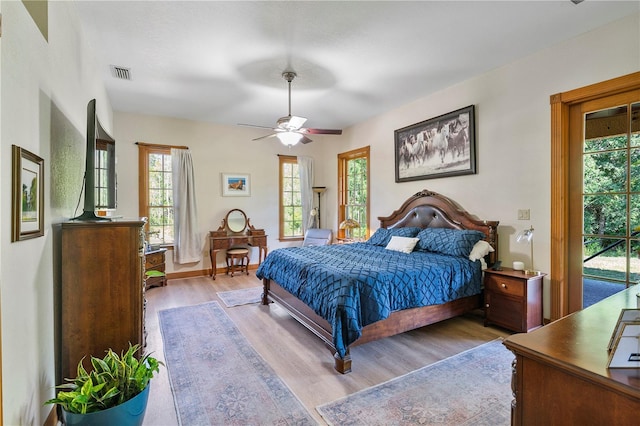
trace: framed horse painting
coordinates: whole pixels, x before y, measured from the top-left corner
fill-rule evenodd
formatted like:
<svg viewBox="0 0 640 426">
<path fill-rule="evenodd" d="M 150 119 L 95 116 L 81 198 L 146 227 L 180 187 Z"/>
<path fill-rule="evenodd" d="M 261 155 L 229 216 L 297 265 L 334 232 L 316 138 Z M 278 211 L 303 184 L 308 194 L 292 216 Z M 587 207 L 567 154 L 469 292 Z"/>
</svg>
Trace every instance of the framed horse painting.
<svg viewBox="0 0 640 426">
<path fill-rule="evenodd" d="M 476 174 L 475 135 L 475 109 L 473 104 L 464 108 L 399 129 L 395 131 L 395 182 L 401 182 L 470 174 Z"/>
</svg>

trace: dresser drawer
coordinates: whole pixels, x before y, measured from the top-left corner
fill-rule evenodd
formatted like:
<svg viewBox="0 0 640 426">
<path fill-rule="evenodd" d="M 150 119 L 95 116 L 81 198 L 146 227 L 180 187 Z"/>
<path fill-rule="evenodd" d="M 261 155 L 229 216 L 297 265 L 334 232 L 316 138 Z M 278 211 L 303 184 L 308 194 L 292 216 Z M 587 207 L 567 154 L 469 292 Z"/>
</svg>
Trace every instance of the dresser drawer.
<svg viewBox="0 0 640 426">
<path fill-rule="evenodd" d="M 486 277 L 485 282 L 486 290 L 516 297 L 525 297 L 525 286 L 523 280 L 504 276 L 494 275 L 490 275 Z"/>
<path fill-rule="evenodd" d="M 226 249 L 230 246 L 229 242 L 230 241 L 226 238 L 222 239 L 211 239 L 211 249 L 214 250 Z"/>
<path fill-rule="evenodd" d="M 252 239 L 252 246 L 266 246 L 267 242 L 267 237 L 265 236 L 253 236 Z"/>
<path fill-rule="evenodd" d="M 150 269 L 157 265 L 163 264 L 165 263 L 164 252 L 160 252 L 156 253 L 146 254 L 145 257 L 146 258 L 145 267 L 146 269 Z"/>
</svg>

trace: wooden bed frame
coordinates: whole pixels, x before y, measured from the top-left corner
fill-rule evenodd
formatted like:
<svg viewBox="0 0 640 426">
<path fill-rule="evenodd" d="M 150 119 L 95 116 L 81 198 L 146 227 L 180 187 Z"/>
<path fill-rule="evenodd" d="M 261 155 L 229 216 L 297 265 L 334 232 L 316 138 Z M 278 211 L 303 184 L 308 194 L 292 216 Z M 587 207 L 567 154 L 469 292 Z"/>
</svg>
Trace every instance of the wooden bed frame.
<svg viewBox="0 0 640 426">
<path fill-rule="evenodd" d="M 400 208 L 387 217 L 379 217 L 380 227 L 386 228 L 409 227 L 467 229 L 478 230 L 487 235 L 485 239 L 496 250 L 488 256 L 487 264 L 491 264 L 498 259 L 498 238 L 497 231 L 498 221 L 483 221 L 475 218 L 450 199 L 432 191 L 424 190 L 407 199 Z M 408 331 L 461 315 L 482 306 L 481 294 L 463 298 L 439 305 L 435 305 L 392 312 L 388 318 L 365 326 L 362 330 L 362 336 L 354 343 L 350 347 Z M 344 374 L 351 371 L 352 360 L 348 350 L 344 358 L 340 358 L 334 346 L 330 324 L 318 315 L 303 302 L 276 283 L 268 279 L 263 279 L 262 304 L 267 305 L 272 301 L 276 302 L 286 310 L 297 320 L 320 338 L 334 355 L 335 369 Z"/>
</svg>

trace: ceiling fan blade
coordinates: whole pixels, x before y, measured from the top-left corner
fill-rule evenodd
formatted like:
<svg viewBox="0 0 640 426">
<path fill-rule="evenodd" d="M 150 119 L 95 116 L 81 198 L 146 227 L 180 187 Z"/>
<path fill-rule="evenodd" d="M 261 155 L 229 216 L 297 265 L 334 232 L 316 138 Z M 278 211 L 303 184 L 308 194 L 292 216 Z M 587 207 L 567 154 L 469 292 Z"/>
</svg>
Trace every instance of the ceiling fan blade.
<svg viewBox="0 0 640 426">
<path fill-rule="evenodd" d="M 306 118 L 302 117 L 295 116 L 291 116 L 289 122 L 289 127 L 291 128 L 300 129 L 302 126 L 307 120 Z"/>
<path fill-rule="evenodd" d="M 260 140 L 277 136 L 277 133 L 275 133 L 267 135 L 252 139 L 252 141 L 255 141 Z"/>
<path fill-rule="evenodd" d="M 312 142 L 313 140 L 303 135 L 300 136 L 302 136 L 302 140 L 301 138 L 300 143 L 305 144 Z"/>
<path fill-rule="evenodd" d="M 240 126 L 256 128 L 260 128 L 274 130 L 274 128 L 269 126 L 265 126 L 249 124 L 238 123 L 237 125 Z"/>
<path fill-rule="evenodd" d="M 305 134 L 322 134 L 337 135 L 341 135 L 343 130 L 339 129 L 322 129 L 306 128 L 302 128 L 298 131 Z"/>
</svg>

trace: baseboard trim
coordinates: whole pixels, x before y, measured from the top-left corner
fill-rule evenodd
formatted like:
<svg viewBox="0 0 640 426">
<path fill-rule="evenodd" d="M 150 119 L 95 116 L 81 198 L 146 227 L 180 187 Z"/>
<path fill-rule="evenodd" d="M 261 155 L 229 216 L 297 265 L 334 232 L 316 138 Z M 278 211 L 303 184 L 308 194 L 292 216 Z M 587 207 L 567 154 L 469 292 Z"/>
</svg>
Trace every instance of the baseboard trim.
<svg viewBox="0 0 640 426">
<path fill-rule="evenodd" d="M 173 279 L 187 278 L 201 276 L 211 276 L 212 269 L 208 268 L 209 269 L 194 270 L 188 271 L 167 273 L 166 275 L 168 280 Z M 216 275 L 222 275 L 226 273 L 226 267 L 220 267 L 216 269 Z M 250 264 L 248 267 L 249 270 L 255 270 L 258 268 L 258 264 Z"/>
</svg>

